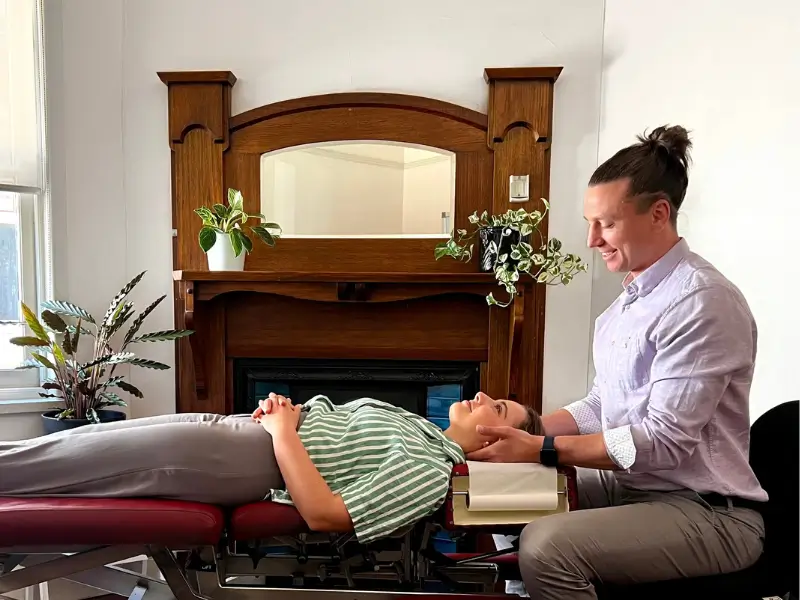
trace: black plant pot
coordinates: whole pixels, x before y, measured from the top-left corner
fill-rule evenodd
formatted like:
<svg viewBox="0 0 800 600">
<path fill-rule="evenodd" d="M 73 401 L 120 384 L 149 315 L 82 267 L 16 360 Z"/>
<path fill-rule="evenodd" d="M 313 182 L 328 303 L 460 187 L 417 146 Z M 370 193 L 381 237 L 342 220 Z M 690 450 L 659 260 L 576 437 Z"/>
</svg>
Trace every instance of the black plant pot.
<svg viewBox="0 0 800 600">
<path fill-rule="evenodd" d="M 499 256 L 503 254 L 510 253 L 513 245 L 519 244 L 522 238 L 521 233 L 518 229 L 506 226 L 496 226 L 494 227 L 487 227 L 479 229 L 479 235 L 480 245 L 479 252 L 480 269 L 485 272 L 493 272 L 496 263 Z"/>
<path fill-rule="evenodd" d="M 62 411 L 58 410 L 52 410 L 42 414 L 44 425 L 45 434 L 50 434 L 92 424 L 88 419 L 57 419 L 56 416 Z M 117 410 L 105 409 L 96 410 L 99 419 L 101 423 L 125 420 L 127 417 L 126 413 Z"/>
</svg>

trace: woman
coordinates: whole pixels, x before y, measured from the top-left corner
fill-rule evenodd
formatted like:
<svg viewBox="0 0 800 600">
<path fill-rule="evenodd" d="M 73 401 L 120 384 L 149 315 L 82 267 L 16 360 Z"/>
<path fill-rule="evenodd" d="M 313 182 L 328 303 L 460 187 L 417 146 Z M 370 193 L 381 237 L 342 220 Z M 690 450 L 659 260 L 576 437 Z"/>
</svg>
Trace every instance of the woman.
<svg viewBox="0 0 800 600">
<path fill-rule="evenodd" d="M 294 504 L 312 531 L 355 532 L 361 543 L 379 538 L 435 512 L 446 496 L 452 465 L 465 462 L 465 454 L 480 448 L 490 440 L 476 431 L 478 426 L 512 426 L 533 432 L 541 429 L 538 414 L 513 401 L 492 399 L 480 392 L 474 399 L 453 404 L 450 409 L 450 425 L 444 432 L 425 418 L 389 404 L 368 398 L 337 405 L 322 395 L 295 407 L 289 399 L 271 394 L 252 415 L 178 414 L 93 425 L 22 441 L 0 442 L 0 496 L 144 497 L 186 500 L 233 506 L 267 499 Z"/>
</svg>

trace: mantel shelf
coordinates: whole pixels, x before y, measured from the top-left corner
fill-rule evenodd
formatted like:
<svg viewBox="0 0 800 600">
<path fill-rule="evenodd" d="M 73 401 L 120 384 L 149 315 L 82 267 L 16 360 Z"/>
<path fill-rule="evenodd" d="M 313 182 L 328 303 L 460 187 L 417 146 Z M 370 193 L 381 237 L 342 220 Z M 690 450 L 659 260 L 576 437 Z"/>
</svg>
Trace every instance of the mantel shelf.
<svg viewBox="0 0 800 600">
<path fill-rule="evenodd" d="M 359 272 L 298 272 L 276 271 L 194 271 L 178 270 L 173 272 L 174 281 L 189 282 L 261 283 L 272 282 L 320 282 L 397 283 L 437 283 L 456 284 L 485 283 L 494 281 L 494 274 L 482 272 L 460 273 Z"/>
</svg>

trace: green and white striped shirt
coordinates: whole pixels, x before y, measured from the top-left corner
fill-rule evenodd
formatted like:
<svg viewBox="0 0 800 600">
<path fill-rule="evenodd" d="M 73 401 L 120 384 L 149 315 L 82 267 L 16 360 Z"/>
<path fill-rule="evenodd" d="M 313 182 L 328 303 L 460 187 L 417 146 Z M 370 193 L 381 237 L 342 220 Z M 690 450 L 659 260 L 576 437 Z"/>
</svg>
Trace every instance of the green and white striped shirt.
<svg viewBox="0 0 800 600">
<path fill-rule="evenodd" d="M 299 429 L 299 436 L 312 461 L 333 493 L 341 496 L 351 517 L 358 542 L 365 543 L 384 537 L 435 512 L 445 499 L 453 465 L 465 462 L 465 456 L 460 446 L 445 436 L 441 429 L 423 417 L 384 402 L 366 398 L 335 406 L 326 396 L 316 396 L 305 404 L 307 414 Z M 272 490 L 269 497 L 272 501 L 292 504 L 287 490 Z"/>
</svg>

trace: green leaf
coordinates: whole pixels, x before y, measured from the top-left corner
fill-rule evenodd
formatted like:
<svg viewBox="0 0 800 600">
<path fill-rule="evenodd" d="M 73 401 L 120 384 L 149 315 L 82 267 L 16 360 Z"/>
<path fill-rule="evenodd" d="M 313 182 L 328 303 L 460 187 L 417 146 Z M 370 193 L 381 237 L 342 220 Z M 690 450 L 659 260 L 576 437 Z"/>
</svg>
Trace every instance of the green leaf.
<svg viewBox="0 0 800 600">
<path fill-rule="evenodd" d="M 54 331 L 62 333 L 66 331 L 67 325 L 65 321 L 57 314 L 49 310 L 43 310 L 41 314 L 41 318 L 47 326 Z"/>
<path fill-rule="evenodd" d="M 56 369 L 55 365 L 51 362 L 49 358 L 41 354 L 33 352 L 35 353 L 31 353 L 32 358 L 40 364 L 45 367 L 51 370 L 55 371 Z"/>
<path fill-rule="evenodd" d="M 169 341 L 190 335 L 194 332 L 191 330 L 167 330 L 149 333 L 148 333 L 130 340 L 130 343 Z"/>
<path fill-rule="evenodd" d="M 166 370 L 170 369 L 169 365 L 160 362 L 147 359 L 140 358 L 136 357 L 124 362 L 132 365 L 159 370 Z"/>
<path fill-rule="evenodd" d="M 244 249 L 247 253 L 252 252 L 253 244 L 251 240 L 245 233 L 240 230 L 236 230 L 239 232 L 238 235 L 241 239 Z"/>
<path fill-rule="evenodd" d="M 216 217 L 212 211 L 208 207 L 204 206 L 195 209 L 194 212 L 204 220 L 202 221 L 207 221 L 216 222 Z"/>
<path fill-rule="evenodd" d="M 231 210 L 227 205 L 217 203 L 213 205 L 213 210 L 216 215 L 221 219 L 225 219 L 229 218 Z"/>
<path fill-rule="evenodd" d="M 200 231 L 198 236 L 199 244 L 203 252 L 207 253 L 214 245 L 216 241 L 217 237 L 216 231 L 210 227 L 204 226 Z"/>
<path fill-rule="evenodd" d="M 118 311 L 120 305 L 130 292 L 135 287 L 145 274 L 147 271 L 142 271 L 127 283 L 114 298 L 110 304 L 103 319 L 103 324 L 107 326 L 112 324 L 114 319 L 115 315 L 119 314 Z"/>
<path fill-rule="evenodd" d="M 43 340 L 37 337 L 29 336 L 17 336 L 19 337 L 14 337 L 9 340 L 10 343 L 17 346 L 25 346 L 46 347 L 50 347 L 50 340 Z"/>
<path fill-rule="evenodd" d="M 110 404 L 120 406 L 127 406 L 127 403 L 118 395 L 112 392 L 105 391 L 97 395 L 107 401 L 107 404 Z"/>
<path fill-rule="evenodd" d="M 86 331 L 81 325 L 81 320 L 79 319 L 77 325 L 74 330 L 73 336 L 71 342 L 73 355 L 78 352 L 79 342 L 81 334 Z M 66 335 L 69 336 L 69 330 Z"/>
<path fill-rule="evenodd" d="M 137 388 L 131 384 L 127 382 L 123 381 L 118 381 L 116 386 L 134 396 L 139 398 L 143 398 L 143 393 Z"/>
<path fill-rule="evenodd" d="M 121 364 L 128 363 L 136 356 L 130 352 L 121 352 L 114 354 L 107 354 L 99 357 L 89 362 L 80 365 L 80 369 L 84 370 L 103 364 Z"/>
<path fill-rule="evenodd" d="M 74 355 L 74 350 L 72 346 L 72 339 L 68 333 L 65 333 L 63 340 L 63 348 L 67 355 Z"/>
<path fill-rule="evenodd" d="M 62 349 L 59 344 L 54 342 L 52 346 L 52 350 L 54 357 L 57 362 L 57 364 L 66 365 L 66 361 L 64 353 Z"/>
<path fill-rule="evenodd" d="M 282 232 L 282 228 L 279 224 L 272 222 L 265 222 L 258 225 L 270 232 L 273 237 L 279 237 Z"/>
<path fill-rule="evenodd" d="M 42 303 L 42 307 L 58 314 L 75 318 L 80 318 L 86 321 L 94 324 L 95 322 L 94 318 L 84 309 L 76 305 L 69 302 L 53 300 Z"/>
<path fill-rule="evenodd" d="M 228 190 L 228 203 L 232 208 L 242 210 L 243 212 L 243 199 L 242 195 L 240 191 L 230 188 Z"/>
<path fill-rule="evenodd" d="M 230 238 L 235 257 L 239 257 L 243 250 L 244 246 L 243 242 L 241 238 L 241 230 L 237 229 L 233 229 L 231 232 Z"/>
<path fill-rule="evenodd" d="M 85 335 L 94 336 L 93 332 L 88 329 L 84 327 L 80 327 L 80 331 L 76 326 L 72 325 L 68 325 L 66 331 L 74 335 L 78 334 Z"/>
<path fill-rule="evenodd" d="M 124 379 L 124 376 L 118 375 L 119 376 L 114 376 L 110 378 L 102 384 L 102 387 L 105 387 L 114 386 Z"/>
<path fill-rule="evenodd" d="M 124 339 L 123 346 L 128 344 L 130 341 L 138 331 L 146 318 L 164 299 L 167 295 L 163 295 L 152 303 L 134 319 L 134 320 Z"/>
<path fill-rule="evenodd" d="M 549 276 L 549 274 L 545 271 L 544 271 L 540 273 L 536 279 L 537 283 L 542 283 L 546 282 Z"/>
<path fill-rule="evenodd" d="M 251 230 L 265 243 L 270 247 L 274 247 L 276 242 L 274 236 L 262 225 L 251 227 Z"/>
<path fill-rule="evenodd" d="M 22 310 L 24 318 L 29 327 L 36 337 L 42 340 L 47 340 L 49 343 L 49 337 L 44 328 L 37 318 L 35 314 L 25 303 L 21 303 Z"/>
</svg>

